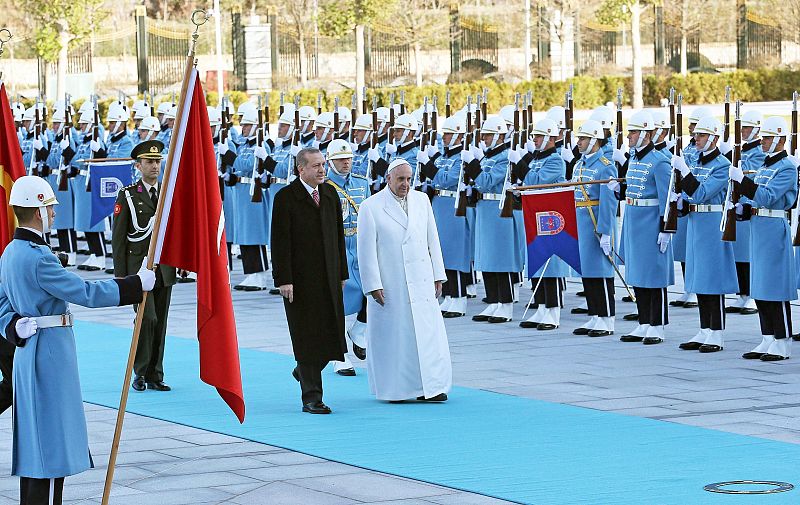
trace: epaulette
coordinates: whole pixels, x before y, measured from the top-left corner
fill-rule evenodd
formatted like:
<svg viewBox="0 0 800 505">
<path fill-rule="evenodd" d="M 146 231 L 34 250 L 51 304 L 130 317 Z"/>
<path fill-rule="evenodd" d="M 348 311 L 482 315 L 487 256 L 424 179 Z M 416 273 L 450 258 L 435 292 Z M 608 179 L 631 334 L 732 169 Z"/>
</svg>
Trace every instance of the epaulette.
<svg viewBox="0 0 800 505">
<path fill-rule="evenodd" d="M 601 162 L 602 163 L 607 166 L 611 164 L 611 161 L 606 158 L 605 156 L 602 156 L 599 158 Z"/>
</svg>

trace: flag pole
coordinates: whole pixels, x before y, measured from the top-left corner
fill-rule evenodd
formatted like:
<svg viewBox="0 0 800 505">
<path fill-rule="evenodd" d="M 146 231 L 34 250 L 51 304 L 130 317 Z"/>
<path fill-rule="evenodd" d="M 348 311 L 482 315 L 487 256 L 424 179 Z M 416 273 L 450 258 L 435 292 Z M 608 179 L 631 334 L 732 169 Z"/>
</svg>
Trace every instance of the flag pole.
<svg viewBox="0 0 800 505">
<path fill-rule="evenodd" d="M 133 365 L 137 349 L 148 292 L 144 292 L 141 302 L 138 307 L 123 385 L 109 460 L 102 499 L 102 505 L 108 505 L 112 485 L 115 466 L 129 391 Z M 181 130 L 186 120 L 183 113 L 188 90 L 190 77 L 195 64 L 195 48 L 198 37 L 198 28 L 207 21 L 209 16 L 204 10 L 196 10 L 192 13 L 191 22 L 195 25 L 195 29 L 191 36 L 182 84 L 173 133 Z M 160 190 L 147 258 L 147 268 L 152 269 L 154 265 L 154 256 L 157 238 L 160 232 L 165 196 L 167 191 Z M 162 180 L 169 181 L 176 146 L 179 135 L 174 133 L 171 137 L 165 170 Z"/>
</svg>

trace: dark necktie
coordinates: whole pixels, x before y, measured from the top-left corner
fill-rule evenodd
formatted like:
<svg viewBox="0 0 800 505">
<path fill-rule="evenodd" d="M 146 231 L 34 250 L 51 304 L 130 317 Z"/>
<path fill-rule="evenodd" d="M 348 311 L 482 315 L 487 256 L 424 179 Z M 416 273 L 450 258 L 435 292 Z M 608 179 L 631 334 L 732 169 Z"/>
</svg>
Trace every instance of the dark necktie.
<svg viewBox="0 0 800 505">
<path fill-rule="evenodd" d="M 157 191 L 155 187 L 151 187 L 150 192 L 150 196 L 153 203 L 153 204 L 157 206 L 158 198 L 158 196 Z"/>
<path fill-rule="evenodd" d="M 320 202 L 320 199 L 318 191 L 316 189 L 312 191 L 312 197 L 316 205 L 319 206 Z"/>
</svg>

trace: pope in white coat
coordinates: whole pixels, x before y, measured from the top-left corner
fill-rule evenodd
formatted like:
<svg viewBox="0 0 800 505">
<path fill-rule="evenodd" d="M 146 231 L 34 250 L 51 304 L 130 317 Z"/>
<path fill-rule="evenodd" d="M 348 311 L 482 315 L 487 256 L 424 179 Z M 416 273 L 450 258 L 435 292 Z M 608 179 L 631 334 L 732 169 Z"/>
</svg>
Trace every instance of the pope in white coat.
<svg viewBox="0 0 800 505">
<path fill-rule="evenodd" d="M 363 291 L 367 297 L 368 372 L 371 391 L 379 400 L 400 401 L 414 399 L 422 401 L 445 401 L 452 384 L 452 366 L 445 327 L 437 299 L 446 278 L 437 229 L 427 194 L 410 190 L 412 171 L 407 161 L 399 159 L 392 162 L 386 173 L 387 187 L 364 201 L 359 210 L 358 257 Z"/>
</svg>

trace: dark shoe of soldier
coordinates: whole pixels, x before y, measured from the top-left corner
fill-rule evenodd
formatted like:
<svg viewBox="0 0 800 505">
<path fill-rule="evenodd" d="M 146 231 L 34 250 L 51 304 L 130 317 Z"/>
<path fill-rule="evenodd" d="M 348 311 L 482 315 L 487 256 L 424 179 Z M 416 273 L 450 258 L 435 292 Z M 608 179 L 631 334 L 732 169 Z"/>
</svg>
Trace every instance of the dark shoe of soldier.
<svg viewBox="0 0 800 505">
<path fill-rule="evenodd" d="M 447 401 L 448 397 L 446 393 L 441 393 L 433 397 L 429 398 L 422 396 L 421 396 L 417 398 L 418 401 L 431 402 L 443 402 Z"/>
<path fill-rule="evenodd" d="M 632 303 L 634 302 L 633 298 L 630 296 L 624 296 L 622 299 L 623 302 Z"/>
<path fill-rule="evenodd" d="M 571 332 L 575 335 L 586 335 L 590 332 L 590 328 L 579 327 L 575 329 Z"/>
<path fill-rule="evenodd" d="M 703 344 L 702 342 L 692 341 L 687 341 L 689 342 L 680 343 L 679 348 L 683 350 L 688 350 L 692 351 L 699 350 Z"/>
<path fill-rule="evenodd" d="M 610 336 L 614 334 L 614 332 L 609 330 L 593 329 L 595 330 L 590 330 L 587 335 L 590 337 L 599 337 Z"/>
<path fill-rule="evenodd" d="M 641 336 L 632 335 L 628 334 L 629 335 L 623 335 L 620 337 L 620 341 L 625 342 L 642 342 L 645 338 Z"/>
<path fill-rule="evenodd" d="M 576 291 L 576 296 L 581 297 L 586 297 L 586 295 L 585 291 L 578 291 L 577 293 Z"/>
<path fill-rule="evenodd" d="M 704 344 L 699 347 L 699 352 L 702 353 L 711 353 L 718 352 L 724 349 L 723 348 L 723 347 L 719 345 L 709 344 Z"/>
<path fill-rule="evenodd" d="M 781 361 L 789 358 L 780 355 L 770 354 L 765 354 L 760 357 L 761 362 L 762 361 L 770 362 L 775 361 Z"/>
<path fill-rule="evenodd" d="M 145 380 L 143 376 L 136 376 L 132 382 L 132 388 L 136 391 L 145 391 L 146 387 Z"/>
<path fill-rule="evenodd" d="M 744 353 L 742 356 L 743 359 L 753 360 L 760 359 L 764 356 L 764 353 L 756 352 L 751 352 Z"/>
<path fill-rule="evenodd" d="M 578 307 L 576 307 L 571 309 L 570 313 L 573 314 L 588 314 L 588 308 Z"/>
<path fill-rule="evenodd" d="M 669 301 L 669 306 L 676 307 L 684 307 L 685 303 L 684 301 L 680 300 L 674 300 L 670 302 Z"/>
<path fill-rule="evenodd" d="M 356 357 L 360 360 L 366 360 L 367 354 L 366 349 L 358 346 L 355 344 L 353 344 L 353 352 Z"/>
<path fill-rule="evenodd" d="M 167 391 L 171 391 L 171 387 L 166 384 L 162 381 L 159 381 L 155 382 L 148 382 L 147 385 L 147 389 L 151 389 L 153 390 L 165 392 Z"/>
<path fill-rule="evenodd" d="M 332 410 L 325 404 L 321 401 L 316 402 L 311 402 L 303 405 L 302 411 L 307 413 L 314 414 L 331 414 Z"/>
<path fill-rule="evenodd" d="M 355 372 L 354 368 L 348 368 L 344 369 L 336 370 L 336 374 L 343 376 L 356 376 L 356 372 Z"/>
<path fill-rule="evenodd" d="M 730 306 L 726 307 L 725 306 L 724 312 L 727 313 L 739 313 L 742 311 L 742 307 Z"/>
<path fill-rule="evenodd" d="M 642 342 L 645 345 L 653 345 L 662 343 L 664 341 L 662 338 L 658 337 L 645 337 Z"/>
<path fill-rule="evenodd" d="M 623 320 L 628 321 L 637 321 L 639 318 L 639 314 L 637 313 L 630 313 L 632 314 L 627 314 L 623 316 Z"/>
<path fill-rule="evenodd" d="M 447 311 L 442 313 L 443 318 L 454 318 L 461 317 L 465 315 L 464 313 Z"/>
<path fill-rule="evenodd" d="M 795 341 L 800 341 L 800 333 L 792 335 L 792 339 Z"/>
<path fill-rule="evenodd" d="M 751 315 L 759 313 L 758 312 L 758 308 L 744 307 L 739 310 L 740 315 Z"/>
<path fill-rule="evenodd" d="M 537 330 L 542 331 L 546 331 L 553 330 L 559 327 L 557 325 L 549 323 L 539 323 L 537 327 Z"/>
</svg>

